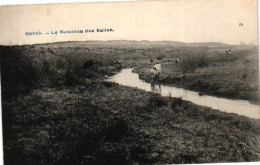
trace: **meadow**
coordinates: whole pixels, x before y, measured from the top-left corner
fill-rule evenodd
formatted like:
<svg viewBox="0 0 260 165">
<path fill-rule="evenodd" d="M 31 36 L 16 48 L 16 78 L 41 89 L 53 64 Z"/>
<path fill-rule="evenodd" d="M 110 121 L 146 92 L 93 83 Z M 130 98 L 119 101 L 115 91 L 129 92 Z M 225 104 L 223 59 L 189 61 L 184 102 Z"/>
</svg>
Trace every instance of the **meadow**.
<svg viewBox="0 0 260 165">
<path fill-rule="evenodd" d="M 232 46 L 232 55 L 228 55 L 224 52 L 231 46 L 217 43 L 189 44 L 174 42 L 95 41 L 91 42 L 73 42 L 20 46 L 4 46 L 0 47 L 1 55 L 1 73 L 4 155 L 5 164 L 140 164 L 193 163 L 260 161 L 259 131 L 260 125 L 259 120 L 222 112 L 190 103 L 179 98 L 162 97 L 157 94 L 104 81 L 107 77 L 115 74 L 120 71 L 113 63 L 114 60 L 119 60 L 124 68 L 134 67 L 140 78 L 149 82 L 150 59 L 162 64 L 163 73 L 156 83 L 170 84 L 212 95 L 227 97 L 235 99 L 244 99 L 254 102 L 259 101 L 257 51 L 256 47 L 244 46 Z M 174 63 L 178 56 L 180 63 Z"/>
</svg>

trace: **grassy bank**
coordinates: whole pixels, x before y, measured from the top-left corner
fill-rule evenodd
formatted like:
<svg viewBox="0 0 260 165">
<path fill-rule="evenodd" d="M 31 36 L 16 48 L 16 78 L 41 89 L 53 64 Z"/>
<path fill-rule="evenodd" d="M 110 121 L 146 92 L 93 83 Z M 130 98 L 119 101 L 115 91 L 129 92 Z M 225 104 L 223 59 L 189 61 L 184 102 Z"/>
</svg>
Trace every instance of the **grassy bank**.
<svg viewBox="0 0 260 165">
<path fill-rule="evenodd" d="M 2 103 L 4 151 L 4 158 L 5 164 L 71 164 L 148 164 L 226 162 L 251 161 L 260 161 L 259 128 L 259 120 L 251 119 L 233 114 L 229 114 L 205 107 L 195 105 L 177 98 L 169 98 L 104 81 L 105 77 L 112 75 L 119 71 L 111 62 L 115 59 L 122 61 L 123 67 L 138 67 L 139 71 L 147 70 L 149 65 L 150 53 L 156 57 L 156 53 L 161 49 L 165 49 L 168 45 L 160 45 L 153 49 L 146 41 L 141 47 L 132 43 L 134 47 L 129 47 L 129 43 L 118 46 L 108 43 L 97 43 L 78 43 L 79 51 L 74 50 L 70 43 L 41 45 L 17 47 L 1 47 Z M 163 63 L 163 68 L 174 59 L 170 54 L 160 59 Z M 196 69 L 204 69 L 200 67 Z"/>
<path fill-rule="evenodd" d="M 124 68 L 131 67 L 137 68 L 134 71 L 138 73 L 141 79 L 150 82 L 150 71 L 151 65 L 150 60 L 162 64 L 162 73 L 157 82 L 164 84 L 176 86 L 210 95 L 230 98 L 247 100 L 254 103 L 259 103 L 259 85 L 258 50 L 256 46 L 238 45 L 229 45 L 218 43 L 193 43 L 193 44 L 174 42 L 155 42 L 143 41 L 139 42 L 133 41 L 109 41 L 98 42 L 94 41 L 92 42 L 77 42 L 57 43 L 18 47 L 15 49 L 22 54 L 28 54 L 32 59 L 37 75 L 36 77 L 39 81 L 35 84 L 44 84 L 47 76 L 53 86 L 61 84 L 65 73 L 68 79 L 81 79 L 88 67 L 82 67 L 84 62 L 91 61 L 95 61 L 94 66 L 96 68 L 95 72 L 87 72 L 89 79 L 96 72 L 103 75 L 110 74 L 112 70 L 117 71 L 110 65 L 113 60 L 120 60 Z M 232 48 L 232 54 L 226 54 L 226 50 Z M 180 63 L 175 63 L 176 58 L 180 58 Z M 66 81 L 69 85 L 72 82 Z M 45 73 L 46 70 L 48 74 L 38 74 Z M 7 55 L 10 53 L 2 53 Z M 33 70 L 29 68 L 24 69 Z"/>
<path fill-rule="evenodd" d="M 11 127 L 12 140 L 5 141 L 5 161 L 9 164 L 81 164 L 134 164 L 196 163 L 217 162 L 259 161 L 259 122 L 247 118 L 225 113 L 199 106 L 177 99 L 164 98 L 154 94 L 135 89 L 124 87 L 111 83 L 93 81 L 75 87 L 58 89 L 50 88 L 33 91 L 30 95 L 19 97 L 11 104 L 4 104 L 3 110 L 9 110 L 13 112 L 12 129 Z"/>
<path fill-rule="evenodd" d="M 180 63 L 175 63 L 174 60 L 156 60 L 162 64 L 162 73 L 156 81 L 158 83 L 180 87 L 191 90 L 210 95 L 224 97 L 234 99 L 238 99 L 247 100 L 254 103 L 259 104 L 259 86 L 258 55 L 257 51 L 251 50 L 234 50 L 231 55 L 226 55 L 225 53 L 217 52 L 214 54 L 210 54 L 210 51 L 205 52 L 186 52 L 181 56 L 179 57 Z M 148 82 L 151 82 L 150 73 L 151 65 L 148 60 L 136 66 L 134 72 L 138 73 L 140 78 Z"/>
</svg>

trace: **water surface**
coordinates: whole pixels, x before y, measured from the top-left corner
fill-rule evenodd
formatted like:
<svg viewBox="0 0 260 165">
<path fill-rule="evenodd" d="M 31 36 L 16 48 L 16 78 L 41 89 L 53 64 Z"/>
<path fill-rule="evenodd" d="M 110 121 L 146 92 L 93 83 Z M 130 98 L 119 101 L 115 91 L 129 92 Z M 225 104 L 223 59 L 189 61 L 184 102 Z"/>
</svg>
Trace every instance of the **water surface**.
<svg viewBox="0 0 260 165">
<path fill-rule="evenodd" d="M 173 87 L 164 85 L 157 85 L 153 86 L 149 83 L 143 81 L 139 79 L 139 75 L 137 73 L 133 73 L 132 70 L 134 69 L 123 69 L 122 71 L 108 79 L 108 81 L 117 83 L 124 86 L 133 87 L 144 90 L 148 92 L 153 92 L 158 93 L 163 96 L 180 97 L 184 100 L 192 102 L 198 105 L 205 106 L 225 112 L 230 113 L 234 113 L 236 114 L 259 119 L 260 117 L 260 109 L 259 105 L 252 104 L 247 101 L 243 100 L 235 100 L 204 95 L 200 96 L 198 92 L 190 91 L 191 90 L 186 90 L 182 88 Z"/>
</svg>

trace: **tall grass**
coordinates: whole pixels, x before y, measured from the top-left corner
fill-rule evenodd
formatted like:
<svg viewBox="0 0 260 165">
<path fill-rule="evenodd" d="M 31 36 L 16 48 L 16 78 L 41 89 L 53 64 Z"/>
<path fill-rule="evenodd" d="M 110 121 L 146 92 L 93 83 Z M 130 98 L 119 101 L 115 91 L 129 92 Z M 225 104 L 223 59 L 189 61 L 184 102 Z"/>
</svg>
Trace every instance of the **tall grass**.
<svg viewBox="0 0 260 165">
<path fill-rule="evenodd" d="M 204 53 L 197 55 L 184 56 L 182 59 L 182 60 L 180 64 L 183 72 L 194 72 L 197 68 L 201 68 L 209 66 L 210 62 L 207 57 L 207 55 L 204 51 Z"/>
<path fill-rule="evenodd" d="M 2 79 L 4 79 L 2 86 L 4 98 L 10 98 L 15 97 L 20 94 L 24 94 L 28 93 L 32 89 L 42 87 L 53 87 L 65 85 L 68 86 L 72 86 L 77 84 L 83 81 L 87 78 L 94 78 L 101 77 L 98 75 L 103 75 L 116 70 L 114 66 L 109 67 L 114 56 L 99 56 L 103 58 L 96 59 L 94 54 L 87 54 L 70 55 L 72 54 L 59 55 L 60 57 L 53 55 L 51 57 L 38 55 L 36 51 L 27 49 L 23 47 L 1 47 L 1 59 Z"/>
<path fill-rule="evenodd" d="M 148 60 L 144 66 L 150 67 L 150 59 L 156 59 L 158 53 L 152 49 L 144 54 L 155 53 L 149 56 L 139 55 L 135 51 L 130 51 L 125 54 L 112 55 L 110 51 L 107 57 L 101 49 L 95 49 L 86 53 L 74 53 L 68 52 L 64 54 L 39 56 L 36 51 L 23 52 L 23 48 L 6 49 L 5 57 L 1 55 L 2 72 L 7 71 L 4 76 L 11 85 L 3 81 L 2 87 L 10 93 L 9 88 L 21 89 L 21 85 L 30 92 L 11 101 L 3 104 L 5 160 L 8 164 L 151 164 L 184 163 L 259 160 L 259 152 L 256 143 L 259 127 L 254 125 L 249 119 L 232 114 L 228 114 L 195 105 L 178 98 L 166 98 L 140 90 L 120 86 L 113 83 L 99 81 L 105 75 L 113 72 L 117 69 L 109 64 L 111 60 L 126 56 L 130 60 Z M 194 69 L 205 67 L 212 61 L 199 54 L 191 54 L 190 58 L 200 57 L 194 61 Z M 196 81 L 199 85 L 204 84 L 207 88 L 209 85 L 200 81 Z M 136 57 L 130 59 L 134 53 Z"/>
<path fill-rule="evenodd" d="M 1 63 L 1 75 L 2 83 L 2 89 L 3 99 L 8 99 L 19 94 L 24 94 L 29 92 L 30 88 L 34 88 L 37 84 L 37 80 L 39 77 L 37 74 L 37 70 L 35 66 L 33 64 L 32 58 L 29 58 L 31 57 L 24 55 L 19 54 L 23 50 L 16 48 L 18 49 L 15 49 L 11 47 L 4 47 L 0 49 L 1 53 L 0 59 Z"/>
</svg>

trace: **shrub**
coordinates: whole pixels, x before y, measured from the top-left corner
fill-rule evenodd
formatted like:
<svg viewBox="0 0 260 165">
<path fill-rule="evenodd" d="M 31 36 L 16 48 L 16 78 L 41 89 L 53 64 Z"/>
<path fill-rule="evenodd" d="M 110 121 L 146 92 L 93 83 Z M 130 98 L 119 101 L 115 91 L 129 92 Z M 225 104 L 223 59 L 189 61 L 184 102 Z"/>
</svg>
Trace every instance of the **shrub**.
<svg viewBox="0 0 260 165">
<path fill-rule="evenodd" d="M 209 61 L 207 59 L 205 55 L 199 55 L 198 60 L 196 60 L 197 65 L 196 63 L 197 67 L 207 67 L 209 65 Z"/>
<path fill-rule="evenodd" d="M 86 60 L 82 65 L 83 70 L 84 69 L 87 69 L 93 65 L 93 60 Z"/>
<path fill-rule="evenodd" d="M 242 78 L 244 79 L 248 77 L 247 73 L 245 72 L 242 73 Z"/>
<path fill-rule="evenodd" d="M 198 68 L 206 67 L 209 66 L 210 63 L 208 59 L 207 59 L 205 54 L 202 54 L 198 56 L 190 56 L 192 57 L 188 56 L 184 57 L 181 62 L 181 67 L 184 73 L 185 72 L 193 72 Z"/>
<path fill-rule="evenodd" d="M 56 62 L 56 68 L 59 69 L 64 69 L 65 65 L 65 61 L 61 59 L 57 59 Z"/>
<path fill-rule="evenodd" d="M 161 60 L 165 58 L 165 55 L 162 54 L 157 56 L 157 60 Z"/>
<path fill-rule="evenodd" d="M 184 57 L 181 63 L 181 68 L 183 72 L 189 72 L 189 71 L 193 72 L 195 70 L 196 66 L 192 58 L 186 57 L 185 59 Z"/>
<path fill-rule="evenodd" d="M 33 65 L 33 61 L 31 57 L 25 54 L 21 50 L 12 48 L 13 47 L 2 47 L 0 51 L 1 51 L 0 61 L 1 63 L 1 78 L 6 81 L 2 81 L 2 84 L 3 98 L 6 99 L 17 96 L 19 94 L 24 94 L 28 93 L 31 89 L 35 87 L 37 83 L 37 71 L 35 67 Z"/>
<path fill-rule="evenodd" d="M 65 79 L 64 84 L 67 86 L 71 86 L 77 83 L 78 83 L 78 81 L 76 75 L 71 71 L 70 70 L 66 70 L 65 73 Z"/>
</svg>

